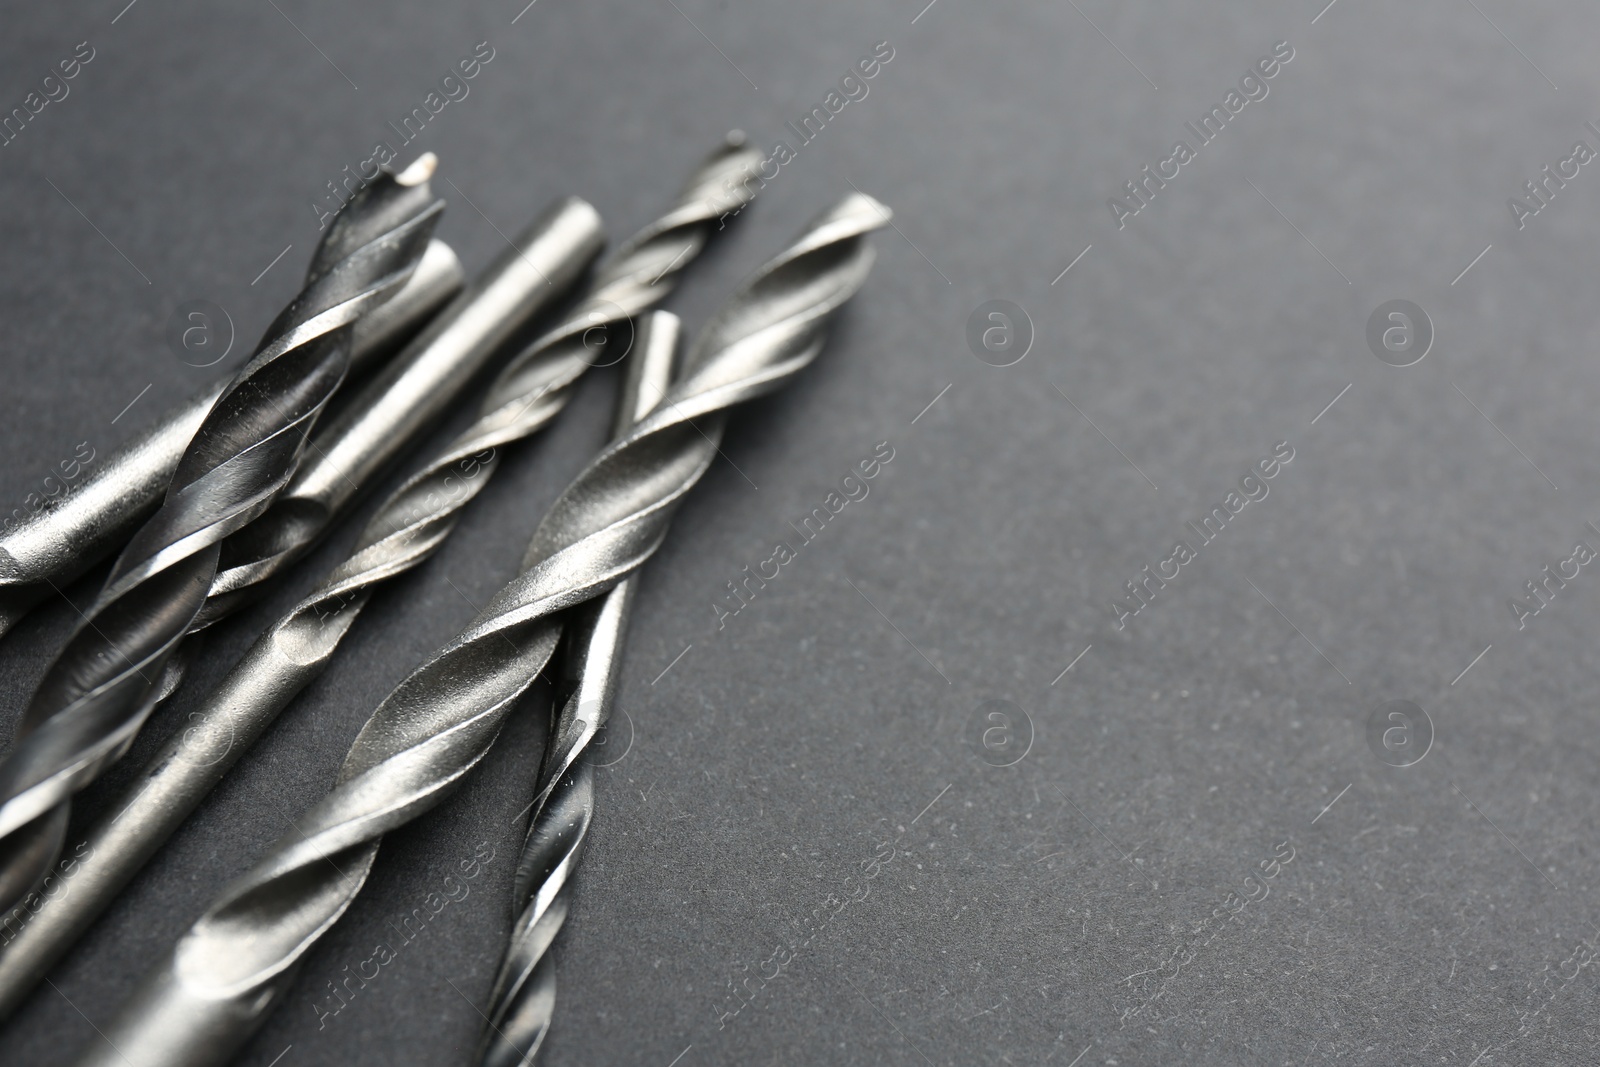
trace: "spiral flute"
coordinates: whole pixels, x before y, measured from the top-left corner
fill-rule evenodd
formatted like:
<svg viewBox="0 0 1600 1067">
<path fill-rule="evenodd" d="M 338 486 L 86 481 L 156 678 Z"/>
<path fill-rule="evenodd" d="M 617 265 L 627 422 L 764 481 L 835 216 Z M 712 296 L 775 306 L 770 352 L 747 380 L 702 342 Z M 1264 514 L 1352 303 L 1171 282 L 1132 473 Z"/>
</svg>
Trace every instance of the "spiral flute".
<svg viewBox="0 0 1600 1067">
<path fill-rule="evenodd" d="M 558 699 L 536 785 L 528 834 L 519 862 L 514 898 L 518 906 L 509 944 L 497 974 L 480 1042 L 479 1058 L 484 1067 L 531 1063 L 548 1030 L 554 1009 L 555 979 L 553 964 L 546 951 L 565 919 L 573 872 L 578 863 L 593 810 L 594 766 L 578 759 L 608 719 L 618 680 L 621 652 L 636 585 L 631 577 L 569 613 L 565 626 L 566 648 Z M 620 437 L 651 410 L 668 389 L 679 332 L 678 318 L 663 311 L 652 314 L 644 347 L 635 356 L 617 412 L 612 437 Z"/>
<path fill-rule="evenodd" d="M 730 140 L 701 164 L 671 210 L 627 242 L 597 274 L 572 313 L 508 364 L 490 389 L 476 421 L 400 486 L 369 520 L 349 558 L 256 640 L 253 646 L 87 834 L 88 855 L 56 877 L 71 887 L 38 904 L 23 923 L 0 922 L 0 1018 L 10 1011 L 154 853 L 286 705 L 326 668 L 378 584 L 417 567 L 450 535 L 464 507 L 484 488 L 499 463 L 501 447 L 534 434 L 559 414 L 593 355 L 595 330 L 626 334 L 633 317 L 667 294 L 711 234 L 723 202 L 719 194 L 726 179 L 759 161 L 759 154 Z M 663 376 L 650 393 L 657 399 L 667 384 Z"/>
<path fill-rule="evenodd" d="M 160 509 L 137 531 L 118 559 L 94 606 L 48 670 L 22 718 L 11 751 L 0 767 L 0 910 L 7 909 L 43 878 L 61 849 L 71 797 L 125 751 L 157 698 L 164 665 L 202 607 L 218 564 L 218 542 L 265 511 L 293 475 L 308 433 L 349 365 L 352 323 L 403 288 L 424 253 L 444 205 L 427 188 L 435 159 L 423 156 L 399 177 L 385 173 L 352 198 L 319 242 L 306 285 L 269 327 L 253 355 L 218 398 L 183 454 Z"/>
<path fill-rule="evenodd" d="M 490 388 L 476 421 L 397 489 L 368 523 L 355 553 L 300 605 L 295 627 L 305 641 L 309 616 L 316 613 L 328 653 L 364 605 L 375 583 L 412 568 L 429 556 L 451 532 L 463 507 L 478 494 L 498 467 L 502 447 L 532 435 L 553 420 L 567 404 L 577 380 L 599 359 L 615 362 L 627 354 L 634 318 L 668 295 L 715 231 L 711 225 L 730 207 L 725 185 L 760 162 L 760 153 L 743 146 L 742 135 L 733 134 L 695 170 L 672 209 L 633 236 L 600 268 L 575 307 L 560 324 L 539 338 L 507 365 Z M 274 538 L 272 552 L 224 571 L 213 585 L 207 611 L 235 596 L 241 581 L 260 582 L 300 549 L 296 539 Z M 754 194 L 740 193 L 737 207 Z M 623 348 L 619 355 L 606 355 L 614 346 Z M 294 504 L 292 493 L 280 506 Z"/>
<path fill-rule="evenodd" d="M 761 153 L 744 145 L 743 135 L 735 131 L 695 172 L 671 210 L 638 232 L 601 267 L 572 314 L 508 365 L 493 386 L 478 421 L 462 435 L 451 450 L 413 478 L 398 495 L 410 495 L 414 502 L 407 517 L 396 515 L 395 545 L 407 539 L 427 543 L 439 523 L 410 521 L 440 510 L 427 497 L 447 490 L 443 485 L 456 467 L 474 455 L 523 437 L 543 426 L 563 408 L 577 379 L 596 362 L 617 362 L 626 352 L 631 318 L 665 298 L 717 229 L 718 217 L 743 207 L 755 194 L 746 178 L 761 161 Z M 221 566 L 202 617 L 202 625 L 256 594 L 261 584 L 298 559 L 323 532 L 335 504 L 342 503 L 353 479 L 336 446 L 328 447 L 331 462 L 304 471 L 263 520 L 223 545 Z M 446 506 L 442 518 L 454 513 Z"/>
<path fill-rule="evenodd" d="M 887 210 L 864 194 L 853 194 L 814 221 L 792 245 L 741 287 L 701 334 L 681 377 L 651 413 L 598 455 L 554 504 L 533 535 L 519 575 L 455 638 L 411 673 L 377 708 L 352 745 L 336 784 L 254 868 L 229 885 L 145 980 L 80 1062 L 139 1067 L 195 1067 L 224 1062 L 257 1027 L 290 983 L 297 962 L 354 900 L 372 867 L 382 836 L 436 806 L 487 753 L 514 705 L 548 663 L 562 634 L 558 613 L 599 595 L 630 576 L 658 547 L 675 510 L 717 454 L 728 408 L 783 387 L 815 358 L 823 345 L 830 316 L 861 286 L 873 261 L 865 236 L 888 220 Z"/>
<path fill-rule="evenodd" d="M 0 534 L 0 636 L 4 635 L 28 610 L 114 552 L 157 507 L 188 444 L 227 383 L 223 379 L 157 419 L 152 426 L 109 454 L 96 458 L 80 483 L 35 513 L 11 523 Z M 462 269 L 455 252 L 444 242 L 434 237 L 408 282 L 391 300 L 355 322 L 351 348 L 352 373 L 388 357 L 462 287 Z"/>
</svg>

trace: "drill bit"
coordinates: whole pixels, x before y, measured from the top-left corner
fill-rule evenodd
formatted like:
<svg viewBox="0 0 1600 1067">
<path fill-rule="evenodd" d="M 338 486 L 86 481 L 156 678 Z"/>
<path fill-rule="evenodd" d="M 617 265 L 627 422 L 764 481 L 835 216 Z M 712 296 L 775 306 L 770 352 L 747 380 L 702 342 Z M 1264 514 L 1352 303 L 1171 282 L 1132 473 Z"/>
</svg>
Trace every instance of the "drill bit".
<svg viewBox="0 0 1600 1067">
<path fill-rule="evenodd" d="M 8 909 L 44 877 L 55 861 L 65 832 L 71 797 L 125 751 L 152 708 L 165 663 L 203 605 L 217 566 L 219 541 L 258 516 L 289 483 L 311 427 L 349 367 L 351 323 L 398 292 L 421 259 L 444 205 L 427 187 L 435 160 L 425 154 L 400 176 L 384 173 L 349 200 L 320 241 L 306 285 L 267 329 L 253 355 L 218 398 L 185 450 L 162 505 L 123 549 L 95 603 L 35 690 L 0 772 L 0 908 Z"/>
<path fill-rule="evenodd" d="M 260 517 L 221 542 L 218 567 L 205 602 L 191 624 L 191 632 L 202 629 L 252 602 L 320 540 L 400 451 L 420 437 L 529 319 L 566 291 L 604 246 L 600 217 L 591 204 L 571 196 L 549 206 L 467 291 L 459 295 L 409 346 L 312 437 L 307 455 L 287 488 Z M 180 683 L 184 660 L 168 659 L 163 697 Z"/>
<path fill-rule="evenodd" d="M 698 168 L 672 209 L 639 232 L 601 268 L 577 309 L 498 379 L 478 423 L 461 438 L 461 456 L 442 457 L 437 467 L 417 475 L 419 497 L 441 488 L 439 482 L 460 458 L 520 437 L 546 423 L 564 406 L 572 384 L 597 360 L 617 361 L 626 351 L 626 343 L 613 345 L 606 338 L 626 332 L 631 316 L 655 304 L 674 288 L 681 272 L 705 245 L 718 216 L 752 198 L 748 185 L 731 190 L 733 180 L 750 172 L 762 157 L 736 132 Z M 354 419 L 335 420 L 321 455 L 309 461 L 266 516 L 223 544 L 222 561 L 200 621 L 203 626 L 257 593 L 260 584 L 295 561 L 326 527 L 329 515 L 346 504 L 373 463 L 361 450 L 391 446 L 398 427 L 418 425 L 444 408 L 437 384 L 407 386 L 396 403 L 374 405 Z M 400 409 L 401 404 L 430 404 L 426 415 Z M 619 348 L 623 351 L 596 356 L 606 348 Z"/>
<path fill-rule="evenodd" d="M 72 869 L 54 876 L 71 888 L 26 904 L 30 910 L 0 928 L 12 936 L 0 954 L 0 1017 L 6 1016 L 186 818 L 289 702 L 325 670 L 377 585 L 417 567 L 450 535 L 462 510 L 484 488 L 500 462 L 500 449 L 545 427 L 565 405 L 578 378 L 596 358 L 597 330 L 632 344 L 630 320 L 669 293 L 715 229 L 710 225 L 726 207 L 719 193 L 725 178 L 759 162 L 760 155 L 731 138 L 698 167 L 671 210 L 630 239 L 599 269 L 573 311 L 504 367 L 482 403 L 478 419 L 405 481 L 370 517 L 349 558 L 259 637 L 234 668 L 87 833 Z M 654 383 L 652 398 L 665 390 L 665 377 Z"/>
<path fill-rule="evenodd" d="M 794 243 L 740 288 L 701 334 L 680 379 L 649 415 L 599 454 L 556 501 L 533 535 L 519 576 L 499 592 L 465 630 L 412 672 L 379 706 L 356 737 L 332 791 L 312 807 L 255 867 L 230 884 L 143 982 L 80 1063 L 128 1066 L 196 1067 L 226 1062 L 280 999 L 305 953 L 350 905 L 369 874 L 383 836 L 436 806 L 487 753 L 514 705 L 550 660 L 561 634 L 559 613 L 603 593 L 634 572 L 658 547 L 674 510 L 715 458 L 729 407 L 782 388 L 813 360 L 824 343 L 829 318 L 863 284 L 873 257 L 864 237 L 889 218 L 881 204 L 857 192 L 814 221 Z"/>
<path fill-rule="evenodd" d="M 328 510 L 311 529 L 320 533 L 336 511 L 349 506 L 357 488 L 351 476 L 369 480 L 381 464 L 427 428 L 428 419 L 465 387 L 473 374 L 497 351 L 514 330 L 572 282 L 598 251 L 602 241 L 599 216 L 588 203 L 569 197 L 548 209 L 468 293 L 463 294 L 376 380 L 363 390 L 329 428 L 311 440 L 312 453 L 300 467 L 321 486 L 338 479 L 340 491 L 320 498 Z M 181 679 L 184 656 L 182 647 L 165 661 L 152 704 L 168 696 Z M 36 914 L 37 893 L 0 919 L 0 927 L 10 941 L 18 922 Z M 39 833 L 53 840 L 34 843 L 40 857 L 59 855 L 67 826 L 60 820 Z M 61 931 L 44 922 L 35 936 L 40 948 Z M 119 861 L 137 866 L 149 857 L 135 845 Z M 152 849 L 177 825 L 171 822 L 149 842 Z M 123 882 L 110 885 L 96 907 L 101 907 Z M 180 822 L 197 796 L 173 815 Z M 70 926 L 80 917 L 61 915 L 61 921 Z M 25 991 L 6 986 L 5 996 Z"/>
<path fill-rule="evenodd" d="M 97 463 L 76 487 L 0 535 L 0 637 L 31 608 L 119 548 L 157 506 L 190 440 L 228 382 L 225 378 L 161 417 L 155 424 Z M 351 373 L 363 370 L 388 356 L 462 288 L 462 269 L 455 252 L 444 242 L 434 237 L 407 283 L 392 299 L 355 321 L 351 341 Z"/>
<path fill-rule="evenodd" d="M 578 762 L 592 739 L 607 723 L 618 680 L 622 645 L 637 584 L 629 577 L 598 597 L 571 610 L 566 622 L 561 691 L 538 776 L 527 837 L 518 867 L 513 900 L 518 902 L 509 944 L 496 978 L 480 1043 L 479 1062 L 484 1067 L 502 1067 L 531 1063 L 551 1023 L 555 997 L 554 965 L 546 950 L 565 920 L 572 874 L 580 858 L 593 809 L 594 769 L 589 761 Z M 656 311 L 649 322 L 647 345 L 634 358 L 611 433 L 617 439 L 650 411 L 669 386 L 680 326 L 676 316 Z"/>
<path fill-rule="evenodd" d="M 203 628 L 252 601 L 323 537 L 334 522 L 405 447 L 423 435 L 531 317 L 562 295 L 599 252 L 604 240 L 599 215 L 590 204 L 574 196 L 555 202 L 395 360 L 359 391 L 349 406 L 317 430 L 310 453 L 287 488 L 264 515 L 222 543 L 218 571 L 193 628 Z"/>
</svg>

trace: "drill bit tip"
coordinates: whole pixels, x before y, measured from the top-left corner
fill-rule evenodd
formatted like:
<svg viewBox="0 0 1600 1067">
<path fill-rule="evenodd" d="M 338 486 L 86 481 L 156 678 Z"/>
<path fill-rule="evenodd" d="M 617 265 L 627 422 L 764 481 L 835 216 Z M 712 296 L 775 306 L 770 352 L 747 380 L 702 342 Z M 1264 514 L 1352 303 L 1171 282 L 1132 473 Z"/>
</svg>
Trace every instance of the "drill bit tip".
<svg viewBox="0 0 1600 1067">
<path fill-rule="evenodd" d="M 430 151 L 424 153 L 410 164 L 395 177 L 395 181 L 400 185 L 410 187 L 419 185 L 429 180 L 435 173 L 438 163 L 438 159 L 435 153 Z"/>
</svg>

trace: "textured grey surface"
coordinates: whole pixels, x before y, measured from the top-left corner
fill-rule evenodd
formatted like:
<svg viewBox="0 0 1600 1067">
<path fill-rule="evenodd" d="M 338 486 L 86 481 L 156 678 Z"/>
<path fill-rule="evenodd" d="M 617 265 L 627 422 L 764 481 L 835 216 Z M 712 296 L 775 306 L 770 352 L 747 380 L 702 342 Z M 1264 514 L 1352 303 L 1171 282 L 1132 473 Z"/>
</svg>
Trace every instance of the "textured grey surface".
<svg viewBox="0 0 1600 1067">
<path fill-rule="evenodd" d="M 1600 452 L 1593 445 L 1597 177 L 1585 166 L 1519 233 L 1505 201 L 1598 124 L 1594 13 L 1577 3 L 1251 4 L 897 4 L 535 4 L 396 6 L 252 4 L 229 9 L 123 2 L 7 16 L 0 42 L 6 108 L 87 38 L 96 56 L 0 156 L 0 316 L 7 328 L 0 499 L 18 505 L 81 440 L 106 449 L 243 355 L 293 288 L 317 235 L 311 199 L 484 39 L 496 56 L 411 147 L 439 152 L 450 210 L 439 231 L 474 269 L 551 196 L 584 195 L 619 236 L 645 221 L 685 168 L 733 125 L 769 146 L 882 39 L 895 56 L 781 173 L 671 302 L 692 331 L 731 287 L 851 181 L 896 209 L 876 270 L 821 359 L 793 389 L 731 422 L 726 449 L 642 578 L 612 740 L 623 757 L 599 775 L 596 824 L 564 940 L 549 1063 L 1040 1062 L 1059 1064 L 1582 1063 L 1596 1058 L 1593 894 L 1597 687 L 1588 654 L 1600 607 L 1588 567 L 1520 632 L 1507 601 L 1599 524 Z M 386 692 L 511 576 L 537 517 L 604 438 L 613 374 L 598 373 L 548 436 L 513 455 L 438 558 L 376 599 L 341 663 L 295 705 L 0 1036 L 0 1062 L 60 1064 L 86 1043 L 150 960 L 328 784 L 357 727 Z M 366 893 L 312 954 L 297 993 L 248 1048 L 242 1063 L 467 1062 L 509 914 L 509 883 L 547 707 L 534 699 L 468 787 L 426 819 L 386 840 Z M 1269 88 L 1119 232 L 1105 203 L 1283 39 L 1296 51 Z M 1281 439 L 1296 457 L 1124 632 L 1107 605 Z M 884 439 L 895 459 L 720 633 L 712 604 Z M 129 760 L 184 723 L 186 703 L 349 546 L 360 511 L 278 596 L 210 633 L 193 683 L 153 720 Z M 76 616 L 64 603 L 36 613 L 0 645 L 5 734 Z M 320 1031 L 315 1004 L 450 875 L 465 889 Z M 194 297 L 226 306 L 241 332 L 232 357 L 209 373 L 184 366 L 165 346 L 166 315 Z M 1433 751 L 1409 769 L 1381 764 L 1363 737 L 1368 713 L 1391 698 L 1420 703 L 1438 730 Z M 968 314 L 990 298 L 1021 303 L 1038 333 L 1028 357 L 1003 370 L 975 360 L 964 339 Z M 1367 316 L 1393 297 L 1421 304 L 1438 334 L 1423 362 L 1397 370 L 1367 351 Z M 981 704 L 1000 698 L 1027 710 L 1033 747 L 1009 769 L 980 759 Z M 1287 839 L 1296 855 L 1232 924 L 1206 918 Z M 792 959 L 736 1017 L 728 982 L 776 970 L 780 942 Z M 864 884 L 871 892 L 810 934 L 805 919 Z M 84 815 L 133 768 L 80 795 Z M 884 840 L 895 857 L 849 887 Z M 480 840 L 494 857 L 459 881 Z"/>
</svg>

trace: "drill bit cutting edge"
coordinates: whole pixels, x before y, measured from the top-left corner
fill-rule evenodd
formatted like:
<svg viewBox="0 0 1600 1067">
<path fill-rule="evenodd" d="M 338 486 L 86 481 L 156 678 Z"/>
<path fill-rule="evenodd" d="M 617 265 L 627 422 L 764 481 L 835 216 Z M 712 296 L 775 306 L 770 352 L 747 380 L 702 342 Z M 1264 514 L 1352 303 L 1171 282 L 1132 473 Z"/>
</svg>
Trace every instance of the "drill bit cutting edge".
<svg viewBox="0 0 1600 1067">
<path fill-rule="evenodd" d="M 676 508 L 714 460 L 729 408 L 781 388 L 812 362 L 825 342 L 829 318 L 864 283 L 873 258 L 865 236 L 885 223 L 889 212 L 871 198 L 857 192 L 826 212 L 734 294 L 700 335 L 680 379 L 652 412 L 594 459 L 559 498 L 534 533 L 519 575 L 459 635 L 417 668 L 380 704 L 354 741 L 333 790 L 311 808 L 254 868 L 233 882 L 159 963 L 84 1057 L 84 1063 L 197 1067 L 224 1062 L 261 1023 L 287 986 L 305 952 L 337 921 L 364 885 L 383 835 L 436 806 L 488 752 L 515 703 L 549 662 L 562 632 L 558 613 L 601 594 L 634 572 L 658 547 Z"/>
<path fill-rule="evenodd" d="M 159 418 L 155 424 L 98 462 L 78 486 L 0 535 L 0 637 L 31 608 L 122 546 L 140 522 L 157 506 L 190 440 L 229 381 L 226 377 Z M 458 257 L 448 244 L 434 237 L 409 280 L 391 300 L 360 317 L 354 324 L 351 345 L 352 374 L 394 354 L 403 342 L 462 289 L 463 273 Z"/>
<path fill-rule="evenodd" d="M 153 707 L 165 664 L 199 612 L 217 567 L 219 542 L 266 510 L 292 478 L 309 432 L 349 366 L 352 322 L 399 291 L 421 260 L 444 205 L 427 186 L 435 163 L 430 153 L 399 175 L 384 173 L 349 201 L 318 244 L 306 285 L 267 329 L 251 358 L 220 395 L 183 454 L 161 507 L 135 534 L 118 559 L 99 597 L 40 682 L 18 727 L 12 749 L 0 767 L 0 907 L 8 908 L 43 878 L 57 857 L 66 826 L 70 797 L 122 755 Z"/>
<path fill-rule="evenodd" d="M 324 671 L 377 585 L 419 566 L 450 535 L 463 509 L 485 487 L 500 462 L 500 448 L 537 433 L 563 409 L 577 380 L 595 358 L 597 334 L 637 344 L 629 334 L 631 319 L 668 294 L 710 237 L 718 214 L 726 208 L 722 183 L 760 158 L 732 137 L 700 164 L 671 209 L 628 241 L 600 268 L 572 312 L 509 363 L 488 391 L 477 419 L 392 493 L 369 520 L 349 557 L 263 634 L 189 719 L 187 728 L 172 737 L 85 836 L 86 856 L 59 876 L 72 887 L 38 903 L 19 933 L 0 950 L 0 1018 L 9 1013 L 301 690 Z M 664 392 L 667 377 L 652 380 L 652 399 Z"/>
</svg>

